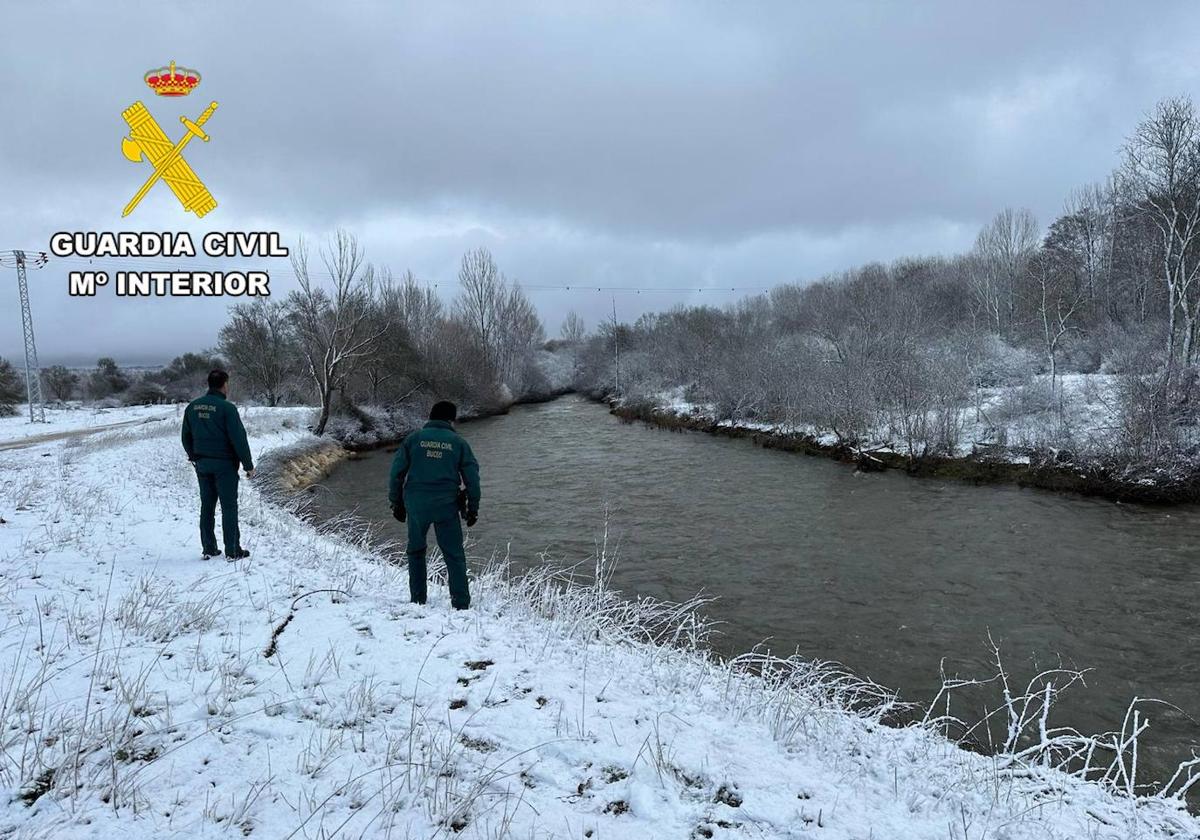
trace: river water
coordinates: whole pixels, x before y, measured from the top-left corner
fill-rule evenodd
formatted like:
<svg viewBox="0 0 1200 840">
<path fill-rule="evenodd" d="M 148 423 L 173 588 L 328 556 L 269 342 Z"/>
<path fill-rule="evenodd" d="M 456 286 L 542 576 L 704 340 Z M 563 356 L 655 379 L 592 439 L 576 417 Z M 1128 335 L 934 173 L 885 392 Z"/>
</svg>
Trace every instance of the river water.
<svg viewBox="0 0 1200 840">
<path fill-rule="evenodd" d="M 1200 629 L 1200 507 L 1151 508 L 1022 489 L 919 480 L 895 473 L 861 474 L 830 460 L 757 448 L 750 442 L 624 423 L 596 404 L 572 396 L 459 426 L 482 464 L 483 499 L 474 555 L 508 551 L 517 568 L 542 562 L 542 552 L 558 565 L 582 562 L 594 553 L 607 517 L 610 545 L 620 553 L 611 583 L 625 592 L 680 601 L 702 592 L 717 598 L 704 612 L 721 624 L 712 646 L 728 656 L 764 643 L 774 652 L 837 661 L 912 700 L 929 702 L 941 683 L 940 662 L 951 675 L 979 677 L 992 674 L 988 633 L 1001 644 L 1006 667 L 1021 684 L 1039 670 L 1060 665 L 1092 670 L 1059 701 L 1057 720 L 1089 733 L 1117 729 L 1132 697 L 1154 697 L 1178 707 L 1148 706 L 1152 729 L 1143 739 L 1142 762 L 1157 776 L 1200 746 Z M 391 520 L 385 495 L 391 453 L 380 451 L 340 466 L 317 493 L 321 512 L 355 510 L 403 540 L 403 526 Z M 995 709 L 999 690 L 968 699 Z"/>
</svg>

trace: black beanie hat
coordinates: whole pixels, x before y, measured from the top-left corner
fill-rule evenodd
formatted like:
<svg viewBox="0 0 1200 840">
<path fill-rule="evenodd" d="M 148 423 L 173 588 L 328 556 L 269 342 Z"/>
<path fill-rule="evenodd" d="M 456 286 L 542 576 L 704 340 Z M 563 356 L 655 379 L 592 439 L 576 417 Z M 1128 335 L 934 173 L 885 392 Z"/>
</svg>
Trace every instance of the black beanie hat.
<svg viewBox="0 0 1200 840">
<path fill-rule="evenodd" d="M 455 422 L 457 415 L 457 409 L 454 403 L 447 401 L 440 401 L 434 404 L 430 412 L 429 419 L 438 421 Z"/>
</svg>

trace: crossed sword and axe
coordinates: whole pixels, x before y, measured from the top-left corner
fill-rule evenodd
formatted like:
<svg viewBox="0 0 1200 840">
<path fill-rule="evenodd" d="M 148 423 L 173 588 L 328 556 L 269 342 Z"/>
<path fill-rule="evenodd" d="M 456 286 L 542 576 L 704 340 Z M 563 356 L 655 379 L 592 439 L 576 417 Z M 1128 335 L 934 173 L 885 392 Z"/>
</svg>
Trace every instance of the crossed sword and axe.
<svg viewBox="0 0 1200 840">
<path fill-rule="evenodd" d="M 193 138 L 198 137 L 207 143 L 211 138 L 201 129 L 217 108 L 219 104 L 215 101 L 193 122 L 183 115 L 179 118 L 187 131 L 165 156 L 155 162 L 149 150 L 143 147 L 143 141 L 129 137 L 122 138 L 122 151 L 125 157 L 133 162 L 140 162 L 143 157 L 154 166 L 154 171 L 124 208 L 122 217 L 128 216 L 157 182 L 164 177 L 176 162 L 182 160 L 182 153 Z M 184 196 L 172 181 L 178 179 L 175 173 L 168 180 L 168 185 L 184 205 L 186 210 L 192 210 L 203 216 L 211 207 L 197 206 L 205 199 L 215 207 L 215 203 L 204 186 L 187 167 L 183 177 L 190 176 L 191 185 L 200 189 L 191 196 Z M 152 116 L 147 113 L 145 117 L 150 128 L 162 132 Z M 139 133 L 133 129 L 132 134 Z M 163 132 L 163 140 L 167 139 Z"/>
</svg>

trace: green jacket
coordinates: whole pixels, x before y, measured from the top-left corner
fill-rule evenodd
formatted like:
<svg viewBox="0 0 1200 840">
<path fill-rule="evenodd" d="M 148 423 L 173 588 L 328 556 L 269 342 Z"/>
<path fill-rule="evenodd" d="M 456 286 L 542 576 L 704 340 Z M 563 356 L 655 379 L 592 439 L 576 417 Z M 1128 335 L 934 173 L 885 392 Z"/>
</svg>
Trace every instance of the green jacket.
<svg viewBox="0 0 1200 840">
<path fill-rule="evenodd" d="M 206 395 L 191 402 L 185 409 L 181 437 L 183 446 L 189 459 L 210 458 L 240 462 L 247 472 L 255 469 L 245 430 L 235 405 L 227 400 L 219 391 L 211 390 Z"/>
<path fill-rule="evenodd" d="M 396 452 L 391 468 L 389 486 L 389 501 L 394 505 L 404 499 L 406 503 L 429 505 L 456 502 L 461 481 L 466 486 L 468 511 L 477 513 L 480 499 L 479 465 L 469 445 L 446 421 L 430 420 L 423 428 L 408 435 Z"/>
</svg>

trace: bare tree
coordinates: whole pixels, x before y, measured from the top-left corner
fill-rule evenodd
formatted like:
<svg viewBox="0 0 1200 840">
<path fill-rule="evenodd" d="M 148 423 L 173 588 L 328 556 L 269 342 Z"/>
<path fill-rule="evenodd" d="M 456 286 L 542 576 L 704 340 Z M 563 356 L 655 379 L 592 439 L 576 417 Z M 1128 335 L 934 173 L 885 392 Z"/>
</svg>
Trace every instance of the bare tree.
<svg viewBox="0 0 1200 840">
<path fill-rule="evenodd" d="M 284 303 L 260 298 L 251 303 L 239 304 L 232 308 L 229 322 L 220 330 L 219 343 L 222 354 L 228 359 L 233 369 L 249 388 L 261 394 L 271 406 L 277 405 L 287 382 L 295 368 L 294 354 L 297 348 L 291 336 L 288 307 Z"/>
<path fill-rule="evenodd" d="M 1114 313 L 1114 296 L 1109 282 L 1111 259 L 1111 247 L 1114 223 L 1112 191 L 1098 184 L 1092 184 L 1071 192 L 1066 205 L 1064 218 L 1068 224 L 1071 242 L 1076 250 L 1083 289 L 1088 306 L 1094 311 L 1101 308 L 1109 316 Z"/>
<path fill-rule="evenodd" d="M 531 351 L 545 340 L 544 329 L 535 309 L 517 283 L 510 288 L 502 289 L 503 295 L 494 336 L 493 358 L 502 381 L 519 391 L 523 384 L 521 380 Z"/>
<path fill-rule="evenodd" d="M 421 366 L 419 356 L 413 345 L 404 322 L 405 285 L 394 283 L 390 270 L 384 269 L 374 291 L 369 329 L 383 332 L 382 336 L 355 366 L 367 384 L 367 396 L 372 404 L 379 405 L 385 402 L 400 402 L 425 383 L 419 372 Z"/>
<path fill-rule="evenodd" d="M 473 334 L 489 363 L 496 364 L 496 334 L 506 295 L 506 283 L 489 251 L 483 247 L 467 252 L 463 257 L 459 273 L 459 281 L 462 291 L 456 303 L 456 312 Z"/>
<path fill-rule="evenodd" d="M 586 336 L 586 326 L 582 317 L 575 311 L 569 311 L 560 328 L 560 336 L 565 343 L 572 345 L 577 345 L 583 342 Z"/>
<path fill-rule="evenodd" d="M 1131 185 L 1122 179 L 1119 194 L 1115 197 L 1114 212 L 1114 226 L 1111 245 L 1112 277 L 1120 280 L 1113 288 L 1113 293 L 1122 296 L 1114 320 L 1120 321 L 1128 317 L 1140 325 L 1167 315 L 1169 297 L 1166 286 L 1160 278 L 1158 250 L 1159 234 L 1148 214 L 1142 210 L 1133 196 Z"/>
<path fill-rule="evenodd" d="M 462 292 L 456 303 L 456 316 L 466 325 L 481 349 L 484 360 L 496 373 L 501 383 L 520 388 L 519 379 L 524 371 L 523 363 L 533 345 L 544 341 L 544 330 L 536 311 L 516 283 L 510 287 L 488 250 L 479 248 L 464 255 L 459 274 Z"/>
<path fill-rule="evenodd" d="M 1036 304 L 1044 352 L 1048 362 L 1052 392 L 1057 390 L 1058 353 L 1062 339 L 1074 328 L 1073 320 L 1088 298 L 1089 291 L 1070 261 L 1071 255 L 1057 254 L 1053 251 L 1042 251 L 1030 263 L 1030 274 L 1034 284 Z"/>
<path fill-rule="evenodd" d="M 1168 294 L 1168 300 L 1165 378 L 1169 381 L 1178 360 L 1189 366 L 1193 360 L 1198 320 L 1200 316 L 1200 217 L 1200 123 L 1190 98 L 1178 97 L 1161 101 L 1127 141 L 1122 176 L 1140 211 L 1152 221 L 1160 239 L 1161 272 Z"/>
<path fill-rule="evenodd" d="M 428 360 L 434 356 L 437 337 L 441 329 L 441 324 L 445 317 L 445 308 L 441 300 L 432 288 L 423 285 L 411 271 L 406 271 L 400 282 L 398 289 L 398 316 L 413 347 L 422 360 Z"/>
<path fill-rule="evenodd" d="M 329 418 L 333 392 L 342 388 L 358 362 L 369 356 L 387 333 L 389 324 L 373 317 L 373 272 L 369 266 L 363 270 L 363 254 L 355 237 L 339 229 L 332 238 L 327 249 L 321 249 L 322 260 L 329 274 L 332 288 L 329 292 L 315 284 L 309 269 L 307 244 L 302 240 L 292 252 L 291 260 L 300 288 L 289 295 L 288 306 L 300 350 L 320 401 L 320 413 L 314 434 L 323 434 Z"/>
<path fill-rule="evenodd" d="M 493 404 L 500 399 L 496 386 L 494 370 L 483 357 L 483 350 L 471 330 L 461 319 L 452 318 L 439 320 L 435 339 L 436 353 L 435 362 L 430 365 L 431 384 L 439 396 L 456 399 L 463 404 L 478 406 Z"/>
<path fill-rule="evenodd" d="M 1008 334 L 1015 324 L 1019 281 L 1038 244 L 1038 228 L 1036 220 L 1029 210 L 1006 208 L 996 215 L 980 232 L 976 241 L 975 252 L 979 258 L 977 266 L 978 272 L 974 278 L 977 295 L 984 304 L 994 329 L 1001 334 Z"/>
</svg>

